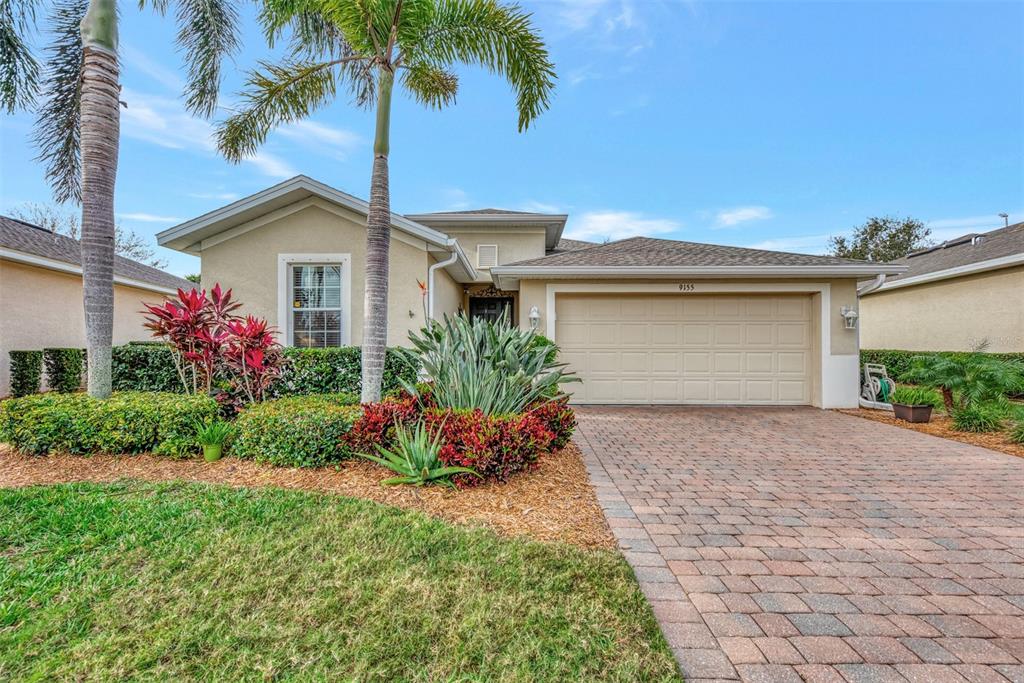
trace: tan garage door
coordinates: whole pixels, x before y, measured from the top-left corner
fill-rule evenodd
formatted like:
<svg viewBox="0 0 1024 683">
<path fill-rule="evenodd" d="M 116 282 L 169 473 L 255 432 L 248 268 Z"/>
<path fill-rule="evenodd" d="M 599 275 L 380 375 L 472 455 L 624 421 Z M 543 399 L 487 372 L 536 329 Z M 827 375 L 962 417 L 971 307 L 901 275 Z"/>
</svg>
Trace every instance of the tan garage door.
<svg viewBox="0 0 1024 683">
<path fill-rule="evenodd" d="M 556 340 L 562 351 L 562 357 L 577 373 L 584 383 L 567 385 L 577 403 L 804 404 L 811 403 L 812 348 L 811 297 L 804 295 L 759 296 L 703 295 L 558 295 L 556 301 Z"/>
</svg>

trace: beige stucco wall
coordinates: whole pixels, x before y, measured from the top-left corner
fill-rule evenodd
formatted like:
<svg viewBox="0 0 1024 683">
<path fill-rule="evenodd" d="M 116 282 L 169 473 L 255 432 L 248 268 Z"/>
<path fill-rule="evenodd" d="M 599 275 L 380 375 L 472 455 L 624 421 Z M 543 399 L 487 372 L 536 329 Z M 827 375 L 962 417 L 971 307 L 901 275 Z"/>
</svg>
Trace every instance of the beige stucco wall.
<svg viewBox="0 0 1024 683">
<path fill-rule="evenodd" d="M 438 269 L 435 273 L 434 292 L 434 317 L 440 320 L 445 315 L 454 316 L 464 305 L 464 296 L 463 285 L 457 282 L 443 269 Z"/>
<path fill-rule="evenodd" d="M 351 317 L 350 344 L 359 345 L 362 341 L 365 284 L 365 252 L 366 244 L 365 217 L 317 200 L 302 202 L 303 207 L 268 222 L 254 221 L 259 227 L 242 226 L 231 231 L 234 236 L 214 244 L 204 244 L 201 250 L 201 274 L 203 287 L 210 288 L 216 283 L 232 288 L 236 299 L 244 305 L 243 312 L 263 317 L 282 330 L 282 343 L 286 320 L 278 320 L 278 254 L 351 254 L 351 286 L 348 301 Z M 408 331 L 420 329 L 424 325 L 423 303 L 417 280 L 426 282 L 428 265 L 434 262 L 426 250 L 426 245 L 394 231 L 390 246 L 388 314 L 388 345 L 408 345 Z"/>
<path fill-rule="evenodd" d="M 0 396 L 8 395 L 10 378 L 9 350 L 37 350 L 46 347 L 86 347 L 81 276 L 0 259 Z M 150 333 L 142 327 L 143 317 L 140 312 L 143 302 L 155 303 L 164 299 L 162 294 L 115 284 L 115 304 L 113 344 L 150 339 Z"/>
<path fill-rule="evenodd" d="M 1024 266 L 1005 269 L 872 293 L 861 298 L 861 347 L 868 349 L 900 349 L 916 351 L 942 350 L 969 351 L 986 338 L 991 352 L 1024 352 Z"/>
<path fill-rule="evenodd" d="M 476 230 L 467 230 L 446 226 L 441 230 L 452 237 L 456 238 L 475 267 L 477 263 L 477 245 L 482 244 L 496 244 L 498 248 L 498 264 L 502 265 L 545 256 L 545 230 L 541 228 L 527 228 Z M 491 283 L 490 270 L 477 268 L 477 282 Z"/>
</svg>

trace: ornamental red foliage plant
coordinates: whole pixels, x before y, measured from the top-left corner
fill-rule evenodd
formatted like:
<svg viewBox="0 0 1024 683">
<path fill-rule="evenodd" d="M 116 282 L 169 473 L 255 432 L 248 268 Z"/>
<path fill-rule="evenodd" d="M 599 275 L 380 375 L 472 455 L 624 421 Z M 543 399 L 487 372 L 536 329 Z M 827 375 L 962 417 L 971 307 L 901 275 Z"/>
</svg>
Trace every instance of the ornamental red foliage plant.
<svg viewBox="0 0 1024 683">
<path fill-rule="evenodd" d="M 395 425 L 400 424 L 408 427 L 417 420 L 420 414 L 420 407 L 416 398 L 402 392 L 399 396 L 385 398 L 381 402 L 363 404 L 361 417 L 354 423 L 345 437 L 348 446 L 357 453 L 377 454 L 376 445 L 388 448 L 394 445 Z"/>
<path fill-rule="evenodd" d="M 533 404 L 527 408 L 527 412 L 539 418 L 553 435 L 552 450 L 559 450 L 565 447 L 569 442 L 577 425 L 574 411 L 568 405 L 568 396 L 563 396 L 559 398 Z"/>
</svg>

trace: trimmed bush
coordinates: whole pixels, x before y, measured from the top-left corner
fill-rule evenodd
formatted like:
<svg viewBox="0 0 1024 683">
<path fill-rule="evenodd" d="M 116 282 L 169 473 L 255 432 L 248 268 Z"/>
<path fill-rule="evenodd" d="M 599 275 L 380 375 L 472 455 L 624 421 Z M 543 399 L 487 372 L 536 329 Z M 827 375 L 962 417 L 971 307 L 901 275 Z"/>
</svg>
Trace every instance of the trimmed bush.
<svg viewBox="0 0 1024 683">
<path fill-rule="evenodd" d="M 883 349 L 861 349 L 860 354 L 860 362 L 862 367 L 865 363 L 873 363 L 885 365 L 890 378 L 897 382 L 909 382 L 908 375 L 911 369 L 913 359 L 918 356 L 935 355 L 952 358 L 962 358 L 978 352 L 922 351 L 914 351 Z M 1018 361 L 1024 361 L 1024 353 L 985 353 L 984 355 L 1003 360 Z"/>
<path fill-rule="evenodd" d="M 69 393 L 77 391 L 81 388 L 85 353 L 84 349 L 76 348 L 44 348 L 43 355 L 47 385 L 49 390 L 61 393 Z"/>
<path fill-rule="evenodd" d="M 148 452 L 175 457 L 189 457 L 197 452 L 196 424 L 214 420 L 217 415 L 217 403 L 209 397 L 145 392 L 119 392 L 104 400 L 95 399 L 81 393 L 69 394 L 50 393 L 9 400 L 0 404 L 0 440 L 6 441 L 21 451 L 40 455 L 52 452 L 67 452 L 75 454 L 102 453 L 122 454 Z"/>
<path fill-rule="evenodd" d="M 397 424 L 409 426 L 419 418 L 421 407 L 417 399 L 400 391 L 397 395 L 388 397 L 379 402 L 362 405 L 362 411 L 346 436 L 346 444 L 355 453 L 377 454 L 376 448 L 377 444 L 389 449 L 395 445 L 395 428 Z"/>
<path fill-rule="evenodd" d="M 170 347 L 161 342 L 149 343 L 144 342 L 138 343 L 133 342 L 126 345 L 112 347 L 112 382 L 114 391 L 145 391 L 183 393 L 184 387 L 176 369 Z"/>
<path fill-rule="evenodd" d="M 361 347 L 350 346 L 337 348 L 285 348 L 284 353 L 286 362 L 282 375 L 271 391 L 278 396 L 322 394 L 345 392 L 357 394 L 361 393 Z M 382 392 L 389 393 L 401 388 L 403 382 L 412 383 L 416 381 L 418 367 L 407 350 L 396 348 L 389 348 L 386 353 Z"/>
<path fill-rule="evenodd" d="M 531 413 L 506 416 L 487 416 L 480 410 L 446 410 L 431 408 L 423 412 L 424 421 L 432 431 L 440 428 L 444 445 L 440 453 L 440 460 L 447 465 L 469 467 L 481 476 L 457 475 L 453 478 L 458 486 L 471 486 L 486 480 L 506 481 L 512 474 L 534 467 L 540 456 L 550 450 L 555 437 L 540 417 Z"/>
<path fill-rule="evenodd" d="M 1006 412 L 1003 406 L 991 404 L 972 404 L 956 409 L 952 414 L 952 428 L 957 431 L 978 433 L 985 432 L 993 432 L 1001 430 L 1005 424 L 1005 416 Z"/>
<path fill-rule="evenodd" d="M 15 397 L 26 396 L 40 392 L 43 355 L 42 351 L 33 350 L 29 351 L 14 350 L 9 352 L 11 377 L 11 394 Z"/>
<path fill-rule="evenodd" d="M 539 418 L 553 435 L 553 439 L 550 449 L 557 450 L 564 448 L 569 442 L 577 425 L 574 412 L 568 405 L 568 398 L 564 397 L 558 400 L 548 401 L 530 409 L 529 413 Z"/>
<path fill-rule="evenodd" d="M 352 456 L 352 451 L 344 437 L 361 415 L 357 397 L 351 394 L 333 394 L 318 396 L 295 396 L 254 404 L 242 411 L 235 422 L 236 436 L 229 453 L 237 457 L 280 466 L 307 467 L 323 466 Z"/>
</svg>

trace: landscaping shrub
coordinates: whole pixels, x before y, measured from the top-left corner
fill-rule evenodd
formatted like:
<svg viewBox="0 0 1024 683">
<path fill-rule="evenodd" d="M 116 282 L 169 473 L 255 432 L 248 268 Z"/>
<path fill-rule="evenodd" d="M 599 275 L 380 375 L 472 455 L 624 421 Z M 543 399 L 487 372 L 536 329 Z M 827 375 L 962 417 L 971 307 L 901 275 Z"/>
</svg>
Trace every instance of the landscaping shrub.
<svg viewBox="0 0 1024 683">
<path fill-rule="evenodd" d="M 322 466 L 352 456 L 352 451 L 345 437 L 354 423 L 360 418 L 361 412 L 357 397 L 351 394 L 334 394 L 330 395 L 289 397 L 252 404 L 240 413 L 235 423 L 236 435 L 230 453 L 237 457 L 281 466 L 310 467 Z"/>
<path fill-rule="evenodd" d="M 184 388 L 175 366 L 170 347 L 163 343 L 132 342 L 126 345 L 112 347 L 112 383 L 114 391 L 184 392 Z"/>
<path fill-rule="evenodd" d="M 923 387 L 902 385 L 898 385 L 890 398 L 892 403 L 897 403 L 907 405 L 929 405 L 937 409 L 943 409 L 943 401 L 939 392 L 934 389 Z"/>
<path fill-rule="evenodd" d="M 12 396 L 17 397 L 26 396 L 39 392 L 42 373 L 42 366 L 43 356 L 42 351 L 34 350 L 27 351 L 21 350 L 13 350 L 9 352 L 11 378 L 10 382 Z"/>
<path fill-rule="evenodd" d="M 272 393 L 277 396 L 318 394 L 341 392 L 349 392 L 357 394 L 361 393 L 361 347 L 351 346 L 336 348 L 285 348 L 284 353 L 285 362 L 280 380 L 272 387 Z M 386 352 L 382 392 L 389 393 L 401 388 L 403 382 L 415 383 L 418 369 L 409 351 L 398 348 L 389 348 Z"/>
<path fill-rule="evenodd" d="M 442 434 L 438 431 L 432 436 L 423 422 L 419 421 L 411 430 L 402 425 L 395 426 L 396 445 L 393 451 L 378 445 L 377 450 L 380 455 L 360 454 L 365 458 L 385 467 L 400 475 L 381 481 L 383 485 L 409 484 L 420 486 L 428 484 L 436 484 L 454 487 L 451 477 L 459 474 L 473 476 L 477 475 L 471 468 L 444 465 L 440 458 Z"/>
<path fill-rule="evenodd" d="M 909 381 L 940 390 L 947 413 L 952 414 L 955 410 L 962 409 L 975 405 L 1004 399 L 1007 394 L 1019 391 L 1024 387 L 1024 362 L 1016 360 L 1004 360 L 979 351 L 954 357 L 927 355 L 915 357 L 906 376 Z"/>
<path fill-rule="evenodd" d="M 557 400 L 544 402 L 531 408 L 529 412 L 541 420 L 554 437 L 550 448 L 556 450 L 564 448 L 570 440 L 577 425 L 574 412 L 568 405 L 568 399 L 564 397 Z"/>
<path fill-rule="evenodd" d="M 540 417 L 531 413 L 506 416 L 488 416 L 480 410 L 458 410 L 431 408 L 423 412 L 424 421 L 431 430 L 441 430 L 443 444 L 439 457 L 445 465 L 469 467 L 481 476 L 457 475 L 453 479 L 459 486 L 472 486 L 486 479 L 505 481 L 513 474 L 534 467 L 540 455 L 550 450 L 555 437 Z"/>
<path fill-rule="evenodd" d="M 1019 444 L 1024 444 L 1024 420 L 1018 420 L 1013 426 L 1009 433 L 1010 440 Z"/>
<path fill-rule="evenodd" d="M 214 420 L 217 414 L 216 402 L 209 397 L 147 392 L 119 392 L 106 399 L 95 399 L 81 393 L 69 394 L 48 393 L 9 400 L 0 404 L 0 440 L 6 441 L 21 451 L 40 455 L 55 451 L 82 454 L 102 452 L 115 454 L 148 452 L 176 457 L 188 457 L 197 451 L 196 424 Z"/>
<path fill-rule="evenodd" d="M 345 437 L 346 445 L 354 452 L 374 455 L 378 445 L 388 449 L 395 444 L 395 425 L 409 426 L 419 418 L 421 405 L 417 398 L 403 392 L 396 396 L 388 397 L 377 403 L 364 404 L 358 418 Z"/>
<path fill-rule="evenodd" d="M 992 432 L 1001 430 L 1005 424 L 1005 407 L 993 404 L 970 404 L 956 409 L 951 413 L 953 430 L 967 432 Z"/>
<path fill-rule="evenodd" d="M 50 390 L 62 393 L 70 393 L 81 389 L 85 353 L 83 349 L 77 348 L 44 348 L 43 355 L 47 385 Z"/>
<path fill-rule="evenodd" d="M 862 367 L 865 363 L 872 363 L 884 365 L 890 378 L 897 382 L 911 382 L 907 376 L 913 363 L 914 358 L 920 356 L 938 356 L 957 360 L 969 355 L 973 352 L 929 351 L 915 351 L 884 349 L 861 349 L 860 354 L 860 362 Z M 990 358 L 1001 360 L 1024 362 L 1024 353 L 984 353 L 983 355 Z"/>
</svg>

